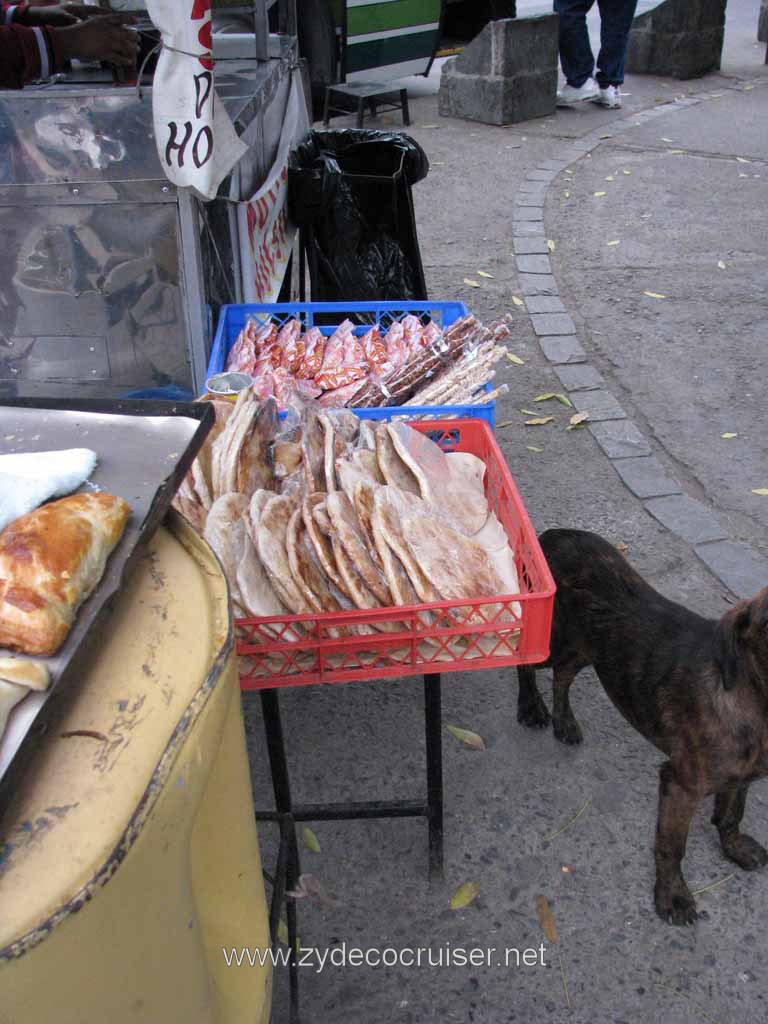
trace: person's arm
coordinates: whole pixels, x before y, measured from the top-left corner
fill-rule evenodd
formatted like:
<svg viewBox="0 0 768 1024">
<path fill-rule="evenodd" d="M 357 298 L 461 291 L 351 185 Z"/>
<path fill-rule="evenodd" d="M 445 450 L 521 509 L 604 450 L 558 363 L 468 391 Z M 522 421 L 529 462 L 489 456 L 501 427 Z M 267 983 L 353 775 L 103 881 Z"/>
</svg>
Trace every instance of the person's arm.
<svg viewBox="0 0 768 1024">
<path fill-rule="evenodd" d="M 21 89 L 27 83 L 36 79 L 45 78 L 63 69 L 64 60 L 52 29 L 39 27 L 31 28 L 11 23 L 0 27 L 0 88 L 9 89 Z"/>
</svg>

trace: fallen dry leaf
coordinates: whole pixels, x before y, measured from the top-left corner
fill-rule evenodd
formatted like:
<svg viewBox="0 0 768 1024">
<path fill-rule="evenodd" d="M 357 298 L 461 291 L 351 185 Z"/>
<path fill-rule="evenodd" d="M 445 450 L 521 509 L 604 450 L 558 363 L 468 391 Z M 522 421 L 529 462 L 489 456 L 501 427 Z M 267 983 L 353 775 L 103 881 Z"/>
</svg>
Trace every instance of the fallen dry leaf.
<svg viewBox="0 0 768 1024">
<path fill-rule="evenodd" d="M 543 932 L 548 942 L 553 943 L 557 942 L 557 932 L 555 920 L 550 905 L 545 896 L 538 894 L 536 901 L 539 920 Z"/>
<path fill-rule="evenodd" d="M 524 414 L 527 415 L 534 416 L 538 415 L 538 410 L 531 410 L 523 408 L 519 411 Z"/>
<path fill-rule="evenodd" d="M 559 393 L 550 392 L 548 393 L 544 393 L 534 398 L 534 402 L 540 402 L 552 399 L 555 399 L 562 404 L 568 407 L 572 407 L 572 403 L 566 395 Z"/>
<path fill-rule="evenodd" d="M 665 299 L 666 295 L 660 293 L 656 293 L 651 291 L 644 291 L 643 294 L 648 297 L 656 299 Z"/>
<path fill-rule="evenodd" d="M 535 446 L 527 445 L 526 448 L 530 451 L 538 453 L 542 453 L 544 450 L 543 448 Z"/>
<path fill-rule="evenodd" d="M 513 353 L 507 352 L 506 355 L 507 359 L 512 363 L 516 365 L 525 365 L 523 359 Z"/>
<path fill-rule="evenodd" d="M 566 429 L 571 430 L 576 429 L 584 425 L 589 418 L 589 411 L 583 411 L 570 416 L 569 425 Z"/>
<path fill-rule="evenodd" d="M 666 137 L 661 137 L 661 141 L 667 143 L 672 143 L 673 139 Z"/>
<path fill-rule="evenodd" d="M 615 246 L 620 244 L 620 240 L 616 239 L 617 240 L 610 240 L 605 244 L 610 247 Z"/>
<path fill-rule="evenodd" d="M 768 496 L 768 488 L 755 488 L 757 489 L 752 489 L 752 493 L 756 495 L 763 496 Z"/>
<path fill-rule="evenodd" d="M 738 437 L 738 433 L 734 432 L 726 432 L 720 435 L 724 439 L 732 439 Z"/>
<path fill-rule="evenodd" d="M 554 240 L 552 239 L 548 239 L 547 241 L 547 245 L 548 249 L 550 252 L 554 252 L 556 248 L 556 244 Z"/>
<path fill-rule="evenodd" d="M 514 295 L 512 297 L 512 301 L 515 306 L 523 306 L 524 304 L 522 300 L 518 297 L 518 296 Z"/>
<path fill-rule="evenodd" d="M 747 164 L 751 163 L 751 161 L 745 158 L 736 156 L 736 161 L 740 163 Z"/>
<path fill-rule="evenodd" d="M 567 190 L 563 192 L 563 197 L 567 199 L 568 197 L 569 199 L 571 194 L 570 191 Z"/>
<path fill-rule="evenodd" d="M 464 278 L 463 283 L 471 287 L 477 288 L 480 287 L 479 282 L 469 278 Z"/>
<path fill-rule="evenodd" d="M 726 264 L 723 260 L 719 260 L 717 264 L 718 268 L 722 270 L 726 270 Z"/>
<path fill-rule="evenodd" d="M 493 279 L 494 275 L 490 273 L 480 270 L 477 271 L 477 272 L 479 276 L 483 277 L 484 278 Z"/>
<path fill-rule="evenodd" d="M 606 176 L 605 180 L 608 181 L 614 181 L 615 179 L 614 175 L 608 175 L 610 176 Z"/>
<path fill-rule="evenodd" d="M 668 151 L 670 155 L 682 155 L 686 153 L 687 151 L 683 149 L 672 149 Z"/>
<path fill-rule="evenodd" d="M 609 139 L 613 136 L 609 133 L 604 133 L 600 135 L 599 134 L 599 139 Z"/>
<path fill-rule="evenodd" d="M 513 421 L 505 421 L 496 424 L 496 429 L 501 429 L 510 426 L 516 425 L 516 421 Z"/>
<path fill-rule="evenodd" d="M 321 853 L 321 847 L 318 839 L 315 833 L 310 827 L 304 825 L 302 832 L 302 837 L 305 847 L 309 850 L 315 853 Z"/>
<path fill-rule="evenodd" d="M 278 941 L 285 945 L 289 945 L 289 935 L 286 922 L 281 918 L 278 922 L 276 933 Z"/>
<path fill-rule="evenodd" d="M 435 124 L 423 124 L 418 127 L 420 127 L 426 129 L 436 129 L 442 126 Z"/>
<path fill-rule="evenodd" d="M 604 191 L 596 191 L 592 194 L 596 197 L 602 197 L 608 194 Z"/>
<path fill-rule="evenodd" d="M 486 746 L 481 736 L 475 732 L 452 725 L 448 724 L 445 726 L 451 734 L 459 741 L 472 749 L 485 750 Z"/>
<path fill-rule="evenodd" d="M 544 425 L 553 421 L 555 417 L 549 416 L 547 417 L 536 417 L 525 421 L 525 425 L 533 426 L 540 425 Z"/>
<path fill-rule="evenodd" d="M 452 910 L 456 910 L 465 908 L 475 900 L 480 891 L 480 887 L 479 883 L 473 882 L 466 882 L 459 886 L 454 892 L 450 902 L 450 906 Z"/>
</svg>

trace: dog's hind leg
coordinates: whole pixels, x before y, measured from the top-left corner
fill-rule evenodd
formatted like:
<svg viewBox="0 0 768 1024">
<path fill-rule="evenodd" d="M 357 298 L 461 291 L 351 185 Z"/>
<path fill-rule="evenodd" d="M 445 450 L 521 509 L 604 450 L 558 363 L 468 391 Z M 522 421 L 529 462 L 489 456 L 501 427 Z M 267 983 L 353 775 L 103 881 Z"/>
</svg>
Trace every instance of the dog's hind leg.
<svg viewBox="0 0 768 1024">
<path fill-rule="evenodd" d="M 745 870 L 754 870 L 768 863 L 768 853 L 764 847 L 749 835 L 740 832 L 739 827 L 743 816 L 749 783 L 742 783 L 731 787 L 716 794 L 712 823 L 717 827 L 723 852 L 731 860 Z"/>
<path fill-rule="evenodd" d="M 530 728 L 535 728 L 539 729 L 547 727 L 550 721 L 550 714 L 544 703 L 536 683 L 536 668 L 529 665 L 521 665 L 517 667 L 518 687 L 518 703 L 517 718 L 518 722 Z"/>
<path fill-rule="evenodd" d="M 684 788 L 678 780 L 673 765 L 667 761 L 660 769 L 660 789 L 655 851 L 656 874 L 655 893 L 655 908 L 662 920 L 677 925 L 692 924 L 698 916 L 695 901 L 682 875 L 681 866 L 685 851 L 689 828 L 699 797 Z"/>
<path fill-rule="evenodd" d="M 580 744 L 583 740 L 583 734 L 570 705 L 569 692 L 578 670 L 571 667 L 561 667 L 554 670 L 553 679 L 553 730 L 555 738 L 564 743 L 571 744 Z"/>
</svg>

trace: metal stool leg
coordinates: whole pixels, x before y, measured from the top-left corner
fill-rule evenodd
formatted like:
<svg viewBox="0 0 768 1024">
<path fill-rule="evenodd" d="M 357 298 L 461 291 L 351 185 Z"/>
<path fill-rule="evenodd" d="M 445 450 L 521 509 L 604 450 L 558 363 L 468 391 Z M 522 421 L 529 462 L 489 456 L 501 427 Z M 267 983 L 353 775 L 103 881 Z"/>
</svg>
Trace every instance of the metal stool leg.
<svg viewBox="0 0 768 1024">
<path fill-rule="evenodd" d="M 410 118 L 407 89 L 400 89 L 400 95 L 403 123 L 404 125 L 409 126 L 410 124 Z"/>
<path fill-rule="evenodd" d="M 425 722 L 427 790 L 429 842 L 429 880 L 438 880 L 443 878 L 443 786 L 442 765 L 441 674 L 424 675 Z"/>
</svg>

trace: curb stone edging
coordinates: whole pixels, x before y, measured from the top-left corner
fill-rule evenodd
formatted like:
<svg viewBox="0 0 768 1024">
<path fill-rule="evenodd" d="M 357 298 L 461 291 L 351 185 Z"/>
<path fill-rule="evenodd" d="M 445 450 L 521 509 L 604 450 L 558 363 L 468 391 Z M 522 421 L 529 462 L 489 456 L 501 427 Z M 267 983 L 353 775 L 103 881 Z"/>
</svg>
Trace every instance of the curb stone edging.
<svg viewBox="0 0 768 1024">
<path fill-rule="evenodd" d="M 520 285 L 528 316 L 541 350 L 580 412 L 597 402 L 600 414 L 589 420 L 589 430 L 626 487 L 641 501 L 646 511 L 668 530 L 692 546 L 694 553 L 719 582 L 738 598 L 751 597 L 768 582 L 768 562 L 749 545 L 731 538 L 715 513 L 706 504 L 685 494 L 654 454 L 651 444 L 626 414 L 597 369 L 592 364 L 575 334 L 574 324 L 561 298 L 549 257 L 549 248 L 544 227 L 543 206 L 546 196 L 559 174 L 607 141 L 657 117 L 717 98 L 723 93 L 723 88 L 654 106 L 594 130 L 579 139 L 566 141 L 556 157 L 541 161 L 520 186 L 514 201 L 512 242 Z"/>
</svg>

